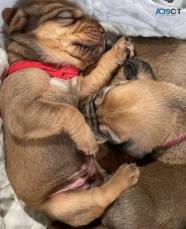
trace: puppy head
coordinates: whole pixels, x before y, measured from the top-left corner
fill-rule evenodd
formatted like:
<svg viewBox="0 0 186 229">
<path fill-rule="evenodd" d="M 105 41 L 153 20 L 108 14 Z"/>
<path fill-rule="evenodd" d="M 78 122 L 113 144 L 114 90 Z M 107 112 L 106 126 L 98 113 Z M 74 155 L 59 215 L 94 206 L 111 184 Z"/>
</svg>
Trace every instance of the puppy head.
<svg viewBox="0 0 186 229">
<path fill-rule="evenodd" d="M 87 18 L 80 9 L 65 1 L 57 0 L 33 0 L 29 1 L 24 1 L 22 8 L 16 9 L 5 9 L 3 12 L 3 16 L 4 20 L 8 26 L 8 31 L 12 40 L 17 43 L 17 52 L 25 55 L 26 59 L 29 53 L 25 54 L 27 50 L 23 50 L 26 44 L 30 49 L 35 51 L 34 55 L 30 52 L 30 59 L 42 59 L 42 61 L 59 64 L 72 64 L 80 69 L 84 69 L 89 65 L 98 60 L 104 48 L 104 44 L 105 32 L 102 26 L 97 21 Z"/>
<path fill-rule="evenodd" d="M 163 144 L 171 132 L 172 124 L 175 120 L 173 117 L 173 112 L 167 105 L 167 99 L 165 99 L 166 95 L 167 86 L 163 83 L 147 79 L 141 79 L 143 80 L 130 81 L 124 82 L 112 87 L 105 95 L 97 106 L 96 114 L 96 118 L 99 124 L 99 130 L 113 142 L 122 146 L 124 151 L 136 157 L 142 157 L 146 154 L 151 152 L 155 148 Z"/>
<path fill-rule="evenodd" d="M 133 57 L 131 58 L 127 58 L 124 64 L 124 65 L 119 68 L 118 69 L 113 78 L 112 84 L 113 83 L 115 83 L 128 80 L 139 80 L 148 78 L 149 79 L 154 79 L 155 81 L 155 77 L 152 69 L 150 65 L 146 62 Z"/>
<path fill-rule="evenodd" d="M 167 136 L 171 131 L 171 121 L 176 120 L 171 116 L 172 112 L 168 105 L 167 94 L 171 95 L 172 92 L 168 92 L 168 88 L 172 88 L 165 83 L 155 81 L 154 78 L 153 72 L 149 64 L 143 61 L 133 58 L 126 60 L 124 65 L 119 70 L 111 86 L 103 88 L 100 92 L 96 93 L 93 97 L 89 97 L 82 105 L 82 110 L 88 123 L 94 132 L 99 142 L 103 142 L 108 141 L 121 150 L 136 157 L 142 157 L 146 154 L 151 152 L 155 148 L 163 144 Z"/>
</svg>

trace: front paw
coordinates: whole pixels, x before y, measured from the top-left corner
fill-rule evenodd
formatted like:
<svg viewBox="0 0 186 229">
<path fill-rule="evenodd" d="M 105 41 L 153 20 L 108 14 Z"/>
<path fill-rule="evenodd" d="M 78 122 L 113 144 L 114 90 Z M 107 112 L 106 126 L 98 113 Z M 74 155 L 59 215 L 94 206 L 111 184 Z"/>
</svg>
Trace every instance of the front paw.
<svg viewBox="0 0 186 229">
<path fill-rule="evenodd" d="M 98 151 L 98 147 L 96 139 L 94 135 L 91 130 L 87 130 L 87 132 L 86 130 L 82 136 L 77 136 L 79 137 L 75 140 L 76 144 L 78 150 L 82 151 L 87 155 L 95 155 Z"/>
<path fill-rule="evenodd" d="M 120 181 L 120 183 L 123 178 L 124 180 L 123 185 L 129 187 L 130 187 L 136 184 L 138 180 L 139 176 L 139 170 L 136 165 L 131 163 L 132 164 L 124 164 L 119 167 L 115 174 L 116 175 L 119 177 Z"/>
<path fill-rule="evenodd" d="M 116 44 L 114 44 L 111 50 L 113 54 L 114 57 L 116 58 L 117 62 L 118 65 L 122 65 L 126 59 L 127 57 L 131 57 L 134 56 L 134 46 L 130 39 L 131 38 L 127 38 L 123 37 L 119 39 Z"/>
</svg>

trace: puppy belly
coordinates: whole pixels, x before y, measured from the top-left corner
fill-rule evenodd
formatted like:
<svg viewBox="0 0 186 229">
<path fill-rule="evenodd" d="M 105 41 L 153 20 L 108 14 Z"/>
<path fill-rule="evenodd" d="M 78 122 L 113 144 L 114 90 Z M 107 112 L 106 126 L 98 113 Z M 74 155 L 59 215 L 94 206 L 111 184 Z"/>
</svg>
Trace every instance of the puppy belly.
<svg viewBox="0 0 186 229">
<path fill-rule="evenodd" d="M 97 184 L 96 179 L 97 181 L 97 177 L 95 163 L 93 158 L 92 157 L 88 157 L 87 160 L 80 170 L 80 171 L 73 176 L 75 177 L 71 179 L 71 182 L 64 187 L 65 186 L 56 188 L 58 189 L 55 193 L 50 196 L 53 196 L 59 194 L 59 193 L 71 190 L 82 190 L 87 189 Z"/>
</svg>

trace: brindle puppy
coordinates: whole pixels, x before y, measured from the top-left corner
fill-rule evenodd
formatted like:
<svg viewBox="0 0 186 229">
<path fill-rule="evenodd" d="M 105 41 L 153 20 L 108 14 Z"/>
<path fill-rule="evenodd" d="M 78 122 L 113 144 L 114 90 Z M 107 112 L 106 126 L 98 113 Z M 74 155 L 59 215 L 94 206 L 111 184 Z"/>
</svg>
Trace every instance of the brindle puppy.
<svg viewBox="0 0 186 229">
<path fill-rule="evenodd" d="M 85 17 L 81 10 L 65 1 L 55 0 L 31 0 L 23 2 L 21 9 L 6 9 L 3 13 L 4 19 L 7 23 L 9 35 L 8 52 L 11 74 L 4 81 L 0 93 L 0 109 L 3 122 L 7 174 L 11 184 L 17 195 L 29 205 L 44 211 L 54 218 L 75 226 L 83 225 L 88 223 L 101 215 L 109 204 L 113 202 L 124 190 L 137 182 L 139 172 L 135 165 L 121 166 L 108 182 L 98 187 L 88 188 L 93 186 L 96 178 L 96 170 L 93 157 L 87 156 L 80 151 L 93 155 L 98 149 L 96 140 L 90 128 L 86 123 L 83 116 L 77 109 L 78 102 L 95 92 L 109 82 L 112 76 L 112 72 L 116 70 L 119 65 L 123 63 L 128 53 L 129 48 L 133 54 L 133 44 L 128 40 L 122 39 L 107 53 L 99 61 L 104 48 L 104 30 L 98 22 Z M 99 60 L 96 67 L 85 76 L 77 73 L 86 69 Z M 59 72 L 64 78 L 60 79 L 53 77 L 56 73 L 59 78 Z M 66 76 L 71 78 L 63 80 Z"/>
<path fill-rule="evenodd" d="M 151 160 L 140 168 L 141 173 L 138 184 L 121 195 L 107 211 L 104 215 L 100 226 L 90 228 L 129 229 L 182 229 L 186 228 L 186 153 L 186 92 L 185 88 L 166 82 L 153 80 L 152 70 L 147 65 L 135 60 L 129 60 L 127 67 L 127 74 L 125 78 L 138 80 L 125 81 L 103 89 L 85 102 L 83 111 L 88 122 L 98 139 L 105 141 L 109 141 L 118 145 L 110 151 L 106 148 L 107 152 L 99 160 L 102 165 L 108 170 L 113 171 L 127 158 L 122 154 L 127 153 L 136 158 L 141 158 L 148 154 L 151 155 Z"/>
</svg>

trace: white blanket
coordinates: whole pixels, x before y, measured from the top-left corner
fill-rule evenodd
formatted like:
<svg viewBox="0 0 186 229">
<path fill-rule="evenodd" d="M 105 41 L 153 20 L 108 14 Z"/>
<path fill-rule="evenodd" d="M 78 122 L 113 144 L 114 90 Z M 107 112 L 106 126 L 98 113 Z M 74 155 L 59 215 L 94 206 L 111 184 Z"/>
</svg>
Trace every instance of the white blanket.
<svg viewBox="0 0 186 229">
<path fill-rule="evenodd" d="M 167 36 L 185 39 L 186 37 L 186 9 L 180 11 L 180 14 L 177 13 L 172 15 L 164 15 L 157 13 L 157 9 L 161 9 L 161 13 L 166 9 L 181 8 L 186 6 L 186 0 L 172 0 L 172 3 L 168 3 L 168 0 L 153 0 L 155 1 L 147 0 L 79 0 L 81 1 L 71 0 L 72 2 L 76 2 L 88 15 L 101 21 L 106 29 L 118 33 L 122 33 L 131 36 Z M 3 139 L 1 128 L 1 119 L 0 122 L 0 229 L 41 229 L 46 228 L 48 220 L 46 216 L 26 206 L 19 200 L 17 198 L 10 185 L 6 175 L 4 162 Z M 3 23 L 0 15 L 0 75 L 4 74 L 7 70 L 8 66 L 6 53 L 2 47 L 3 39 L 1 32 L 2 25 Z M 3 8 L 12 6 L 15 1 L 13 0 L 0 0 L 0 13 Z"/>
<path fill-rule="evenodd" d="M 156 2 L 151 0 L 80 0 L 82 1 L 70 0 L 77 3 L 80 7 L 86 11 L 88 15 L 101 21 L 106 29 L 120 33 L 130 36 L 143 36 L 147 37 L 152 36 L 161 36 L 174 37 L 184 39 L 186 38 L 186 9 L 182 9 L 186 4 L 186 0 L 172 0 L 172 3 L 168 3 L 168 0 L 156 0 Z M 172 10 L 172 14 L 163 14 L 166 9 Z M 180 15 L 178 9 L 176 8 L 180 9 Z M 160 11 L 157 10 L 160 9 Z"/>
<path fill-rule="evenodd" d="M 114 31 L 118 33 L 122 33 L 129 36 L 163 36 L 174 37 L 184 39 L 186 38 L 186 9 L 181 8 L 186 7 L 186 0 L 125 0 L 69 0 L 79 5 L 88 15 L 101 21 L 108 31 L 108 29 Z M 164 9 L 178 8 L 183 10 L 179 12 L 172 11 L 176 14 L 156 14 L 159 8 L 161 9 L 161 13 L 163 13 Z M 0 0 L 0 10 L 8 6 L 10 7 L 14 4 L 15 0 L 6 0 L 4 1 Z M 2 24 L 2 19 L 0 15 L 0 29 Z M 173 3 L 167 3 L 171 1 Z"/>
</svg>

